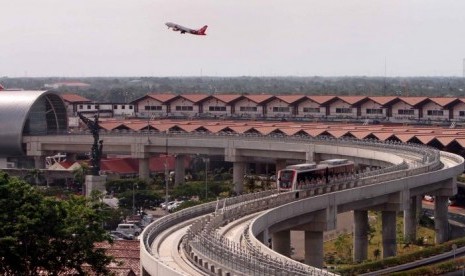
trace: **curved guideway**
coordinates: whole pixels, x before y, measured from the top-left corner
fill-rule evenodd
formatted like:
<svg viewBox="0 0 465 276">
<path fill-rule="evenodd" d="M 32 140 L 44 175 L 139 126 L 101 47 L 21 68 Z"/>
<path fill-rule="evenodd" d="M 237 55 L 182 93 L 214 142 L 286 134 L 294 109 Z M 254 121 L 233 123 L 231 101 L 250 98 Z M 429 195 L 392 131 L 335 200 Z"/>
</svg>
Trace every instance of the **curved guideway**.
<svg viewBox="0 0 465 276">
<path fill-rule="evenodd" d="M 222 236 L 230 240 L 235 243 L 239 244 L 241 242 L 243 233 L 245 229 L 249 226 L 250 222 L 256 217 L 262 213 L 263 212 L 258 212 L 260 213 L 255 213 L 244 217 L 226 225 L 220 228 L 218 231 Z"/>
<path fill-rule="evenodd" d="M 154 241 L 152 245 L 152 249 L 154 253 L 160 260 L 162 262 L 181 275 L 205 275 L 198 271 L 185 257 L 182 250 L 180 249 L 181 243 L 183 237 L 186 233 L 191 224 L 195 219 L 192 219 L 182 224 L 182 226 L 177 225 L 170 228 L 162 232 Z"/>
<path fill-rule="evenodd" d="M 412 181 L 412 188 L 422 185 L 429 185 L 428 180 L 439 181 L 443 178 L 452 177 L 457 172 L 463 170 L 463 159 L 456 155 L 440 152 L 440 163 L 438 159 L 439 153 L 425 149 L 406 146 L 399 150 L 395 149 L 391 151 L 392 145 L 382 145 L 386 150 L 380 151 L 393 156 L 379 155 L 373 156 L 385 161 L 390 161 L 395 164 L 392 168 L 384 169 L 377 175 L 375 171 L 362 174 L 360 178 L 350 179 L 350 186 L 335 184 L 334 188 L 315 191 L 311 191 L 301 194 L 310 197 L 317 196 L 318 201 L 299 200 L 295 202 L 288 202 L 293 199 L 293 194 L 280 194 L 272 203 L 263 197 L 256 203 L 234 207 L 239 208 L 237 212 L 241 212 L 245 209 L 252 208 L 257 208 L 260 212 L 241 217 L 211 232 L 211 234 L 218 233 L 221 237 L 225 238 L 235 244 L 247 244 L 252 250 L 259 249 L 264 255 L 268 254 L 279 263 L 285 263 L 288 269 L 292 264 L 292 271 L 305 271 L 306 267 L 301 264 L 295 264 L 290 260 L 272 251 L 265 245 L 257 240 L 254 235 L 260 232 L 267 220 L 264 215 L 275 215 L 272 209 L 278 204 L 280 208 L 291 208 L 296 203 L 300 207 L 306 207 L 310 204 L 316 208 L 320 208 L 326 204 L 326 197 L 331 196 L 326 194 L 337 192 L 339 197 L 341 204 L 346 204 L 347 199 L 342 195 L 349 194 L 356 200 L 361 196 L 352 192 L 353 189 L 361 189 L 365 185 L 371 196 L 378 196 L 384 189 L 378 189 L 378 185 L 383 188 L 389 180 L 390 187 L 393 192 L 404 187 L 403 183 L 405 178 L 415 178 L 419 181 Z M 186 234 L 189 227 L 197 217 L 166 230 L 157 236 L 152 244 L 152 253 L 155 258 L 172 269 L 174 275 L 205 275 L 205 272 L 200 272 L 183 256 L 183 252 L 179 248 L 182 238 Z M 225 252 L 229 250 L 239 256 L 246 255 L 254 260 L 254 269 L 260 269 L 261 263 L 256 262 L 261 258 L 245 252 L 249 251 L 247 247 L 241 245 L 241 249 L 227 248 Z M 214 235 L 210 237 L 217 240 L 211 244 L 215 246 L 209 251 L 209 247 L 199 247 L 213 254 L 218 250 L 222 252 L 221 241 Z M 356 154 L 361 155 L 363 151 L 350 152 L 346 149 L 340 149 L 332 154 Z M 327 271 L 315 269 L 311 273 L 326 275 Z M 280 216 L 301 214 L 299 212 L 289 213 L 281 211 Z M 225 221 L 233 217 L 236 211 L 232 211 L 225 217 Z M 233 265 L 244 265 L 233 256 Z M 199 235 L 207 235 L 200 228 L 195 229 Z M 208 226 L 222 223 L 218 221 L 213 224 L 205 222 Z M 209 236 L 203 236 L 204 241 L 209 241 Z M 266 205 L 269 211 L 262 212 Z M 248 226 L 253 221 L 259 224 Z M 443 170 L 444 174 L 433 171 Z M 332 148 L 324 148 L 331 152 Z M 429 175 L 437 176 L 430 179 Z M 286 218 L 278 218 L 282 221 Z M 199 264 L 203 266 L 201 259 Z M 227 211 L 233 210 L 228 207 Z M 267 264 L 266 260 L 263 265 Z"/>
</svg>

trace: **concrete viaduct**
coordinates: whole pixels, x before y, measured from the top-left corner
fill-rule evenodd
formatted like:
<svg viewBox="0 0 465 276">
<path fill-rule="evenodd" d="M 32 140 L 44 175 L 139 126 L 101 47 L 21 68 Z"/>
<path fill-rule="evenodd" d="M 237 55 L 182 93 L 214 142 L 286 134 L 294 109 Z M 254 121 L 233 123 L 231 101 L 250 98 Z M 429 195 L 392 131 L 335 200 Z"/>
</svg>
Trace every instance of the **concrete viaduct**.
<svg viewBox="0 0 465 276">
<path fill-rule="evenodd" d="M 423 146 L 348 140 L 300 138 L 296 137 L 278 137 L 198 135 L 176 133 L 144 135 L 140 134 L 124 135 L 109 133 L 101 133 L 106 153 L 128 154 L 140 160 L 140 174 L 142 178 L 148 177 L 148 156 L 168 152 L 181 158 L 186 154 L 221 155 L 227 161 L 233 162 L 235 190 L 241 194 L 245 162 L 258 162 L 265 159 L 274 160 L 278 169 L 285 166 L 286 160 L 315 161 L 338 157 L 348 158 L 358 163 L 382 168 L 378 170 L 333 180 L 330 184 L 318 187 L 307 187 L 303 190 L 279 194 L 267 194 L 248 199 L 227 199 L 218 204 L 224 207 L 220 216 L 215 208 L 217 203 L 188 209 L 188 217 L 183 217 L 185 210 L 161 219 L 145 229 L 141 241 L 141 262 L 143 275 L 182 275 L 180 271 L 173 270 L 154 254 L 152 246 L 158 235 L 169 226 L 197 217 L 198 222 L 192 222 L 187 237 L 181 246 L 191 262 L 205 274 L 226 275 L 245 275 L 257 272 L 244 263 L 251 262 L 255 264 L 254 269 L 264 269 L 264 275 L 273 275 L 282 270 L 294 275 L 327 272 L 317 269 L 323 265 L 323 232 L 335 228 L 338 213 L 354 210 L 354 259 L 360 261 L 367 258 L 368 209 L 382 211 L 383 237 L 383 257 L 396 256 L 396 213 L 402 211 L 404 215 L 404 237 L 412 240 L 416 238 L 417 211 L 421 208 L 421 197 L 425 194 L 435 195 L 435 220 L 436 242 L 441 243 L 448 240 L 448 227 L 447 214 L 448 198 L 457 192 L 455 177 L 463 171 L 464 161 L 462 157 Z M 93 138 L 82 135 L 55 135 L 51 136 L 24 136 L 23 141 L 27 146 L 27 155 L 39 157 L 51 152 L 87 152 Z M 250 213 L 266 210 L 253 220 L 245 232 L 244 245 L 226 245 L 215 229 Z M 290 255 L 290 230 L 305 230 L 305 264 L 295 263 L 286 257 Z M 223 252 L 238 262 L 226 264 L 215 258 L 218 254 L 210 251 L 214 248 Z M 269 237 L 273 240 L 272 249 L 265 245 Z M 275 258 L 272 266 L 265 261 Z M 287 265 L 276 268 L 276 264 Z M 248 249 L 236 250 L 243 246 Z M 275 267 L 268 271 L 265 267 Z"/>
</svg>

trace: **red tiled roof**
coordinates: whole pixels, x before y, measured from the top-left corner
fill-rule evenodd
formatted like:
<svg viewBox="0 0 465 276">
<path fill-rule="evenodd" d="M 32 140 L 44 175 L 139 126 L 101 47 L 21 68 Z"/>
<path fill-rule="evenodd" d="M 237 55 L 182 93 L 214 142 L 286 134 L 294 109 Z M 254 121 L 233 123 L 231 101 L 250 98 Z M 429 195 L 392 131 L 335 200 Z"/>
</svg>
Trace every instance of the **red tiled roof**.
<svg viewBox="0 0 465 276">
<path fill-rule="evenodd" d="M 181 97 L 188 100 L 193 103 L 196 103 L 201 101 L 205 99 L 210 96 L 204 94 L 183 94 L 179 96 Z"/>
<path fill-rule="evenodd" d="M 451 98 L 441 97 L 439 98 L 428 98 L 432 101 L 443 107 L 446 106 L 451 103 L 459 99 L 455 98 Z"/>
<path fill-rule="evenodd" d="M 277 96 L 275 97 L 289 104 L 291 104 L 304 98 L 306 97 L 303 95 L 285 95 L 281 96 Z"/>
<path fill-rule="evenodd" d="M 416 136 L 413 134 L 395 134 L 395 138 L 396 136 L 400 141 L 405 142 L 407 142 L 412 138 Z"/>
<path fill-rule="evenodd" d="M 323 104 L 336 98 L 336 96 L 308 96 L 308 98 L 315 102 L 319 104 Z"/>
<path fill-rule="evenodd" d="M 367 136 L 371 134 L 371 132 L 367 131 L 350 131 L 351 134 L 358 139 L 363 139 L 367 137 Z"/>
<path fill-rule="evenodd" d="M 169 93 L 163 94 L 152 93 L 147 95 L 148 96 L 158 101 L 163 103 L 167 102 L 176 97 L 178 96 L 174 94 L 167 94 Z"/>
<path fill-rule="evenodd" d="M 106 130 L 113 130 L 119 127 L 124 126 L 125 126 L 125 124 L 120 122 L 99 122 L 100 127 Z"/>
<path fill-rule="evenodd" d="M 151 127 L 163 132 L 169 129 L 174 129 L 187 132 L 191 132 L 200 130 L 206 130 L 212 133 L 217 133 L 223 131 L 229 131 L 240 134 L 251 132 L 257 132 L 265 135 L 274 132 L 283 133 L 287 135 L 292 135 L 302 132 L 314 137 L 323 133 L 337 137 L 348 135 L 360 138 L 364 138 L 368 136 L 373 135 L 380 140 L 385 140 L 392 137 L 396 137 L 403 142 L 407 142 L 413 138 L 426 143 L 430 143 L 432 139 L 436 139 L 446 147 L 448 142 L 453 142 L 453 139 L 446 137 L 461 138 L 465 137 L 465 131 L 458 129 L 454 129 L 435 127 L 424 127 L 408 125 L 407 126 L 391 125 L 368 125 L 337 123 L 292 122 L 243 121 L 223 120 L 219 121 L 215 120 L 178 120 L 162 119 L 160 120 L 150 120 Z M 131 120 L 102 119 L 101 127 L 109 130 L 123 127 L 138 131 L 146 128 L 147 124 L 146 120 L 131 119 Z"/>
<path fill-rule="evenodd" d="M 235 132 L 241 134 L 242 134 L 248 131 L 253 128 L 250 126 L 231 126 L 230 129 L 231 129 Z"/>
<path fill-rule="evenodd" d="M 354 104 L 358 102 L 367 98 L 366 96 L 339 96 L 337 97 L 347 103 L 352 104 Z"/>
<path fill-rule="evenodd" d="M 267 135 L 277 130 L 280 130 L 276 127 L 255 127 L 255 128 L 259 133 L 263 135 Z"/>
<path fill-rule="evenodd" d="M 84 103 L 88 103 L 92 102 L 92 101 L 86 98 L 76 94 L 62 94 L 60 95 L 64 101 L 71 103 L 78 103 L 82 102 Z"/>
<path fill-rule="evenodd" d="M 116 173 L 123 174 L 138 174 L 138 163 L 137 159 L 125 158 L 121 158 L 123 159 L 105 159 L 101 160 L 101 170 L 103 171 Z"/>
<path fill-rule="evenodd" d="M 345 130 L 328 130 L 327 132 L 333 136 L 333 137 L 338 138 L 339 138 L 347 134 L 349 132 Z"/>
<path fill-rule="evenodd" d="M 412 106 L 414 106 L 419 103 L 429 98 L 425 97 L 399 97 L 400 100 L 403 101 L 408 104 Z"/>
<path fill-rule="evenodd" d="M 367 97 L 370 99 L 374 101 L 379 104 L 384 105 L 398 98 L 399 97 L 391 96 L 374 96 L 372 97 Z"/>
<path fill-rule="evenodd" d="M 380 141 L 384 141 L 388 139 L 392 136 L 393 136 L 393 133 L 387 132 L 377 132 L 372 134 L 377 137 Z"/>
<path fill-rule="evenodd" d="M 424 144 L 427 144 L 434 139 L 435 139 L 435 136 L 427 135 L 416 135 L 415 137 Z"/>
<path fill-rule="evenodd" d="M 109 267 L 111 272 L 115 273 L 115 275 L 119 275 L 123 276 L 130 275 L 131 270 L 136 275 L 140 275 L 140 241 L 136 240 L 115 240 L 112 245 L 106 242 L 102 243 L 98 243 L 94 246 L 97 248 L 101 248 L 105 249 L 108 255 L 114 256 L 117 263 L 112 263 Z"/>
<path fill-rule="evenodd" d="M 451 136 L 447 137 L 441 136 L 443 137 L 436 137 L 437 140 L 444 146 L 446 146 L 450 144 L 455 138 L 456 137 Z"/>
<path fill-rule="evenodd" d="M 67 161 L 63 161 L 59 163 L 63 168 L 67 169 L 76 163 L 74 162 L 69 161 L 65 160 Z"/>
<path fill-rule="evenodd" d="M 218 95 L 213 95 L 213 97 L 225 103 L 229 103 L 243 96 L 236 94 L 216 94 Z"/>
<path fill-rule="evenodd" d="M 256 95 L 245 95 L 245 97 L 258 104 L 259 104 L 272 98 L 273 97 L 275 96 L 271 95 L 267 95 L 260 94 Z"/>
<path fill-rule="evenodd" d="M 316 137 L 326 131 L 325 129 L 303 129 L 304 132 L 313 137 Z"/>
</svg>

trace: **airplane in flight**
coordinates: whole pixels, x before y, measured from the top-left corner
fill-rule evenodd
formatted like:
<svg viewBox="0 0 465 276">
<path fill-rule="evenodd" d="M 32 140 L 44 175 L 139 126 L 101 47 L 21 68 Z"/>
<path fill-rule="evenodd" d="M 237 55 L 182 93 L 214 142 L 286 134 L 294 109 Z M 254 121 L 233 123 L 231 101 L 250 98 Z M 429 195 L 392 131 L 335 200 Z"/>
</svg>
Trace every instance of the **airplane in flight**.
<svg viewBox="0 0 465 276">
<path fill-rule="evenodd" d="M 171 27 L 173 31 L 180 31 L 181 34 L 190 33 L 188 34 L 199 35 L 206 35 L 206 33 L 205 32 L 208 26 L 206 25 L 201 28 L 197 30 L 191 29 L 177 24 L 170 22 L 165 23 L 169 30 Z"/>
</svg>

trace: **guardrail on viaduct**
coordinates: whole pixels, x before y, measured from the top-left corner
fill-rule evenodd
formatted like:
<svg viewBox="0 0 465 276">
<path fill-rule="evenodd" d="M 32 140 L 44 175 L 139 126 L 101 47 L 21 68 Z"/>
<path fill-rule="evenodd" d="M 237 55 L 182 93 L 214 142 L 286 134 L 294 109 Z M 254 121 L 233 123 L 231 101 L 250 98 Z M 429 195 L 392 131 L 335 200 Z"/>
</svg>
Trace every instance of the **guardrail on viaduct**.
<svg viewBox="0 0 465 276">
<path fill-rule="evenodd" d="M 285 275 L 307 275 L 311 274 L 324 275 L 329 273 L 288 259 L 277 258 L 275 254 L 265 254 L 246 233 L 244 242 L 247 250 L 223 237 L 216 232 L 217 228 L 227 222 L 257 211 L 272 208 L 295 201 L 295 191 L 280 195 L 264 193 L 242 196 L 225 200 L 228 206 L 220 213 L 214 214 L 216 203 L 209 203 L 187 209 L 161 219 L 149 226 L 142 235 L 141 263 L 146 272 L 154 271 L 161 272 L 165 271 L 169 274 L 175 275 L 164 262 L 152 255 L 151 245 L 157 234 L 181 221 L 191 218 L 209 214 L 191 226 L 187 235 L 183 241 L 183 247 L 191 261 L 208 274 L 246 274 L 277 275 L 279 270 Z M 416 156 L 418 160 L 410 164 L 403 162 L 378 170 L 355 175 L 349 175 L 341 179 L 332 179 L 328 185 L 319 185 L 311 187 L 305 187 L 305 192 L 301 193 L 300 198 L 367 185 L 424 173 L 442 168 L 439 151 L 432 148 L 419 145 L 353 140 L 317 139 L 305 139 L 299 137 L 285 140 L 300 143 L 315 143 L 332 144 L 337 143 L 338 146 L 357 147 L 396 154 Z M 462 165 L 463 159 L 452 154 L 440 153 L 454 159 Z M 272 137 L 266 139 L 277 139 Z"/>
</svg>

